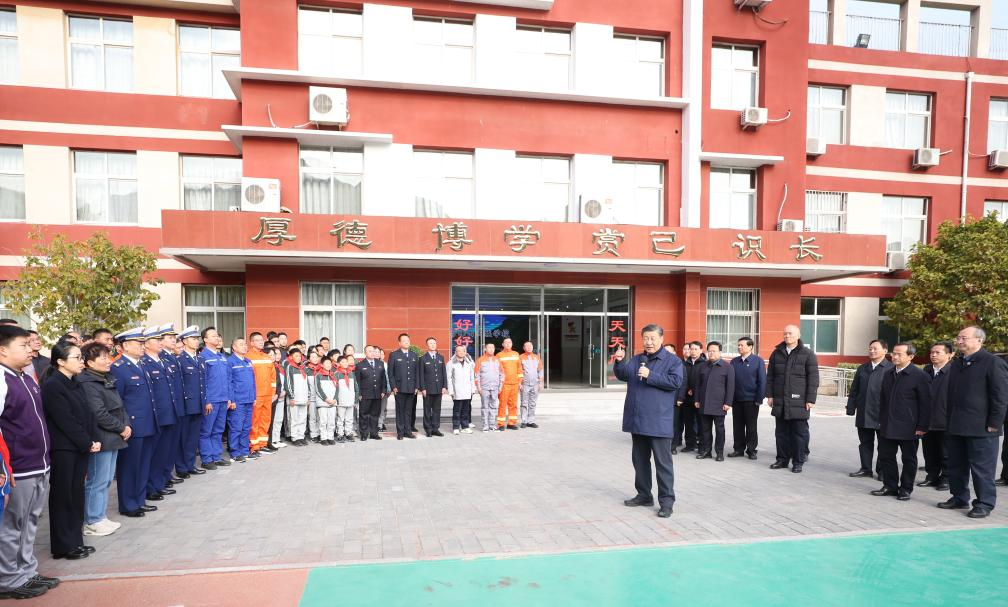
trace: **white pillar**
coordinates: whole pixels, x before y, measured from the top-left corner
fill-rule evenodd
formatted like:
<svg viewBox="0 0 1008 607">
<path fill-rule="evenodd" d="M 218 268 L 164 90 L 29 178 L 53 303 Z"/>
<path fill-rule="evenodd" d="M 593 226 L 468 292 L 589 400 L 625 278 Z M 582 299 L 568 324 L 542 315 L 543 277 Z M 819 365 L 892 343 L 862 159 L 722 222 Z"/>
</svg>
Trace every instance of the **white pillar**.
<svg viewBox="0 0 1008 607">
<path fill-rule="evenodd" d="M 829 27 L 828 44 L 846 46 L 846 19 L 847 15 L 846 8 L 846 0 L 830 0 L 828 4 L 829 16 Z"/>
<path fill-rule="evenodd" d="M 689 101 L 682 114 L 682 185 L 680 227 L 699 227 L 701 212 L 701 170 L 700 166 L 703 86 L 703 63 L 704 43 L 703 20 L 703 0 L 684 0 L 683 27 L 683 69 L 682 96 Z"/>
<path fill-rule="evenodd" d="M 921 4 L 920 0 L 905 0 L 901 5 L 900 16 L 901 22 L 901 50 L 908 52 L 917 52 L 918 48 L 920 15 Z"/>
</svg>

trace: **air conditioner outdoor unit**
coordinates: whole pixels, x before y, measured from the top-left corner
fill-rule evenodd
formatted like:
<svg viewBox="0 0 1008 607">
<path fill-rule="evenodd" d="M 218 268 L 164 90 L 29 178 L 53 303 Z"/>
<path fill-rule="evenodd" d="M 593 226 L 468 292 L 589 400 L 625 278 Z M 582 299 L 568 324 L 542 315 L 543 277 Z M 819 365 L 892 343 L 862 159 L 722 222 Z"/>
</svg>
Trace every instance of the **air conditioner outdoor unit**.
<svg viewBox="0 0 1008 607">
<path fill-rule="evenodd" d="M 988 168 L 991 170 L 1008 169 L 1008 150 L 993 150 L 988 157 Z"/>
<path fill-rule="evenodd" d="M 280 213 L 280 183 L 279 179 L 242 177 L 241 182 L 241 210 L 243 211 Z"/>
<path fill-rule="evenodd" d="M 826 151 L 827 145 L 824 139 L 816 137 L 807 138 L 806 150 L 808 156 L 815 156 L 815 157 L 823 155 Z"/>
<path fill-rule="evenodd" d="M 771 3 L 771 0 L 734 0 L 735 7 L 744 8 L 753 8 L 759 10 Z"/>
<path fill-rule="evenodd" d="M 914 153 L 912 165 L 914 169 L 932 167 L 938 166 L 940 159 L 940 150 L 936 148 L 918 148 Z"/>
<path fill-rule="evenodd" d="M 768 112 L 766 108 L 754 107 L 746 107 L 741 113 L 741 125 L 743 129 L 754 128 L 767 124 L 768 118 Z"/>
<path fill-rule="evenodd" d="M 777 227 L 778 231 L 789 232 L 803 232 L 803 221 L 795 219 L 782 219 Z"/>
<path fill-rule="evenodd" d="M 318 124 L 346 126 L 349 120 L 349 114 L 347 92 L 345 88 L 322 87 L 310 86 L 309 91 L 309 120 Z"/>
<path fill-rule="evenodd" d="M 580 203 L 580 221 L 583 223 L 604 224 L 609 223 L 616 223 L 615 216 L 615 202 L 612 197 L 599 195 L 582 195 L 579 197 Z"/>
<path fill-rule="evenodd" d="M 889 251 L 887 254 L 887 265 L 890 271 L 905 270 L 907 266 L 908 253 L 901 251 Z"/>
</svg>

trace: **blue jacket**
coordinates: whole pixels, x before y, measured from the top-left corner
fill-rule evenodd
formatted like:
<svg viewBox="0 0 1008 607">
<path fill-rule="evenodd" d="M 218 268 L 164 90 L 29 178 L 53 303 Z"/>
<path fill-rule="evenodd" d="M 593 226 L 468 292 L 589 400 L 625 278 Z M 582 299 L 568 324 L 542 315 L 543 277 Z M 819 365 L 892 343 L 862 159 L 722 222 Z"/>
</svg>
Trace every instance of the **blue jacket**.
<svg viewBox="0 0 1008 607">
<path fill-rule="evenodd" d="M 233 402 L 230 372 L 231 368 L 227 354 L 215 352 L 209 348 L 206 348 L 199 353 L 199 359 L 204 362 L 206 393 L 206 403 L 222 403 Z"/>
<path fill-rule="evenodd" d="M 232 402 L 239 404 L 248 404 L 256 402 L 256 391 L 254 371 L 252 363 L 249 359 L 233 354 L 227 358 L 228 365 L 230 369 L 231 387 L 233 398 Z"/>
<path fill-rule="evenodd" d="M 175 408 L 176 418 L 186 415 L 184 397 L 183 379 L 178 358 L 171 353 L 163 350 L 160 354 L 161 360 L 166 368 L 172 386 Z"/>
<path fill-rule="evenodd" d="M 614 365 L 614 372 L 617 378 L 628 383 L 624 409 L 622 430 L 626 432 L 654 437 L 672 438 L 674 434 L 674 414 L 677 392 L 683 380 L 683 364 L 679 358 L 669 353 L 661 347 L 654 355 L 643 353 L 633 356 L 628 356 Z M 643 361 L 649 369 L 649 378 L 642 379 L 636 374 Z"/>
<path fill-rule="evenodd" d="M 154 398 L 147 373 L 138 365 L 130 360 L 126 356 L 122 356 L 111 365 L 110 373 L 115 377 L 115 387 L 123 403 L 128 418 L 127 423 L 131 428 L 132 436 L 141 437 L 151 437 L 157 432 L 157 413 L 154 407 Z"/>
<path fill-rule="evenodd" d="M 147 374 L 157 416 L 157 426 L 162 427 L 170 426 L 176 423 L 174 388 L 166 366 L 163 360 L 156 360 L 145 354 L 140 360 L 140 365 Z"/>
<path fill-rule="evenodd" d="M 184 350 L 178 358 L 182 378 L 185 415 L 197 415 L 202 414 L 204 406 L 207 402 L 206 395 L 206 377 L 204 361 L 198 355 L 194 357 Z"/>
<path fill-rule="evenodd" d="M 734 402 L 746 402 L 751 401 L 759 403 L 765 399 L 766 385 L 766 370 L 765 361 L 755 354 L 751 354 L 743 361 L 741 356 L 734 357 L 731 361 L 731 365 L 734 371 Z"/>
</svg>

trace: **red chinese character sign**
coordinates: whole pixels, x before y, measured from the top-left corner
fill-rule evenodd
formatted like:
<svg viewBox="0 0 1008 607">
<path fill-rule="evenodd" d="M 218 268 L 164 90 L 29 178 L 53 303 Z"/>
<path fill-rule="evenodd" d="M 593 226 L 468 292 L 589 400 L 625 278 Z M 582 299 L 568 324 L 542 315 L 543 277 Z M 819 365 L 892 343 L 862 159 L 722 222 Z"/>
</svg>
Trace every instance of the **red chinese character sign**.
<svg viewBox="0 0 1008 607">
<path fill-rule="evenodd" d="M 452 314 L 452 352 L 454 353 L 455 346 L 464 346 L 469 355 L 476 359 L 476 319 L 475 314 L 463 314 Z"/>
<path fill-rule="evenodd" d="M 616 382 L 616 380 L 613 370 L 615 352 L 622 348 L 626 350 L 629 356 L 631 348 L 628 338 L 629 334 L 627 328 L 628 318 L 610 318 L 607 330 L 607 349 L 608 357 L 606 366 L 609 383 Z"/>
</svg>

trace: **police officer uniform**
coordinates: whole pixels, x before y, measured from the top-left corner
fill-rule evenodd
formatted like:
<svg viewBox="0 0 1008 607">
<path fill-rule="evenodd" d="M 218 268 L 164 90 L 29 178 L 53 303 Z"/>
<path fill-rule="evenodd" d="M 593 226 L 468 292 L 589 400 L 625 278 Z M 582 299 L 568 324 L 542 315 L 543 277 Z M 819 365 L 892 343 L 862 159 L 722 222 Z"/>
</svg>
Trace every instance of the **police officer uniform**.
<svg viewBox="0 0 1008 607">
<path fill-rule="evenodd" d="M 132 433 L 126 447 L 117 454 L 117 488 L 119 512 L 125 516 L 140 517 L 148 510 L 156 510 L 156 506 L 146 506 L 145 501 L 148 476 L 157 438 L 157 414 L 148 376 L 138 362 L 123 354 L 111 366 L 110 373 L 115 381 L 115 387 L 123 403 Z M 143 342 L 143 326 L 121 332 L 115 338 L 117 342 L 135 341 Z"/>
<path fill-rule="evenodd" d="M 387 384 L 386 371 L 383 361 L 376 359 L 366 359 L 356 365 L 355 372 L 361 396 L 360 407 L 360 435 L 362 442 L 369 438 L 380 439 L 378 432 L 380 406 L 386 394 Z"/>
<path fill-rule="evenodd" d="M 174 466 L 176 446 L 178 441 L 176 422 L 175 386 L 165 361 L 159 355 L 157 359 L 145 353 L 140 360 L 140 365 L 147 373 L 157 415 L 158 429 L 155 449 L 148 477 L 147 500 L 161 500 L 164 495 L 176 492 L 166 485 L 170 477 L 170 471 Z M 144 341 L 161 338 L 160 327 L 149 327 L 143 332 Z"/>
<path fill-rule="evenodd" d="M 188 468 L 180 461 L 181 449 L 181 438 L 186 417 L 183 380 L 179 360 L 173 352 L 163 348 L 159 356 L 166 367 L 173 390 L 176 420 L 173 430 L 174 436 L 166 474 L 167 486 L 180 483 L 188 476 Z M 166 323 L 159 328 L 162 338 L 168 335 L 178 335 L 174 328 L 174 323 Z M 178 478 L 172 477 L 173 470 Z"/>
<path fill-rule="evenodd" d="M 389 361 L 388 374 L 391 388 L 398 391 L 395 394 L 397 438 L 415 438 L 416 395 L 419 385 L 418 359 L 416 354 L 410 350 L 403 351 L 400 347 L 390 354 Z"/>
<path fill-rule="evenodd" d="M 227 414 L 228 430 L 228 446 L 231 457 L 242 462 L 250 453 L 250 437 L 253 409 L 256 399 L 256 392 L 255 379 L 252 361 L 233 352 L 227 359 L 230 370 L 232 401 L 235 405 L 235 409 L 229 409 Z"/>
<path fill-rule="evenodd" d="M 206 377 L 204 364 L 198 355 L 192 355 L 184 349 L 177 359 L 182 381 L 182 391 L 184 406 L 184 414 L 180 421 L 180 430 L 179 451 L 176 461 L 176 471 L 184 478 L 192 474 L 204 474 L 204 470 L 196 466 L 195 458 L 199 443 L 200 430 L 203 416 L 203 408 L 206 401 Z M 185 328 L 178 338 L 183 339 L 199 336 L 199 326 L 190 326 Z"/>
<path fill-rule="evenodd" d="M 206 393 L 199 439 L 199 450 L 201 463 L 204 468 L 213 470 L 218 465 L 230 465 L 230 461 L 222 461 L 222 437 L 227 417 L 227 407 L 232 402 L 231 389 L 230 365 L 225 354 L 206 347 L 200 353 L 198 357 L 204 365 Z"/>
<path fill-rule="evenodd" d="M 420 378 L 420 389 L 426 391 L 423 400 L 423 420 L 424 430 L 427 436 L 443 436 L 439 429 L 441 416 L 442 392 L 447 386 L 445 362 L 443 356 L 439 353 L 426 352 L 421 358 L 419 378 Z"/>
</svg>

